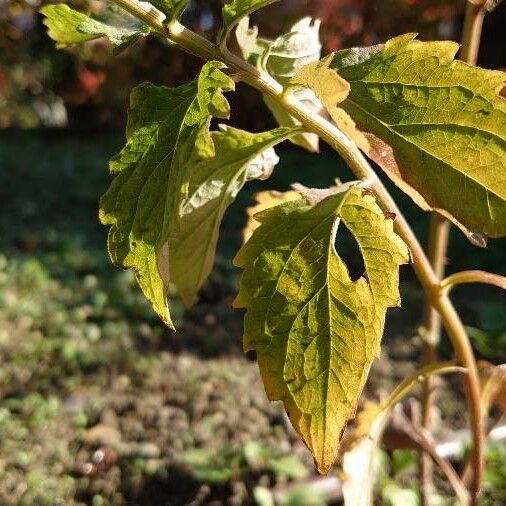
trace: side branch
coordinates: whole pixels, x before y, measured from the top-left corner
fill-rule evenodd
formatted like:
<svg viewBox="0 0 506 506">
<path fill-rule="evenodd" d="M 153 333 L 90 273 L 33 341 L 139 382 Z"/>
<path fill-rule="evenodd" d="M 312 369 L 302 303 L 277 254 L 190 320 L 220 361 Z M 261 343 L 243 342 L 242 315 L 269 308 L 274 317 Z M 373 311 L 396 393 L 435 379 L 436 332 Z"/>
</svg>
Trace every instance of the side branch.
<svg viewBox="0 0 506 506">
<path fill-rule="evenodd" d="M 461 284 L 466 284 L 477 283 L 488 284 L 506 290 L 506 277 L 484 271 L 476 270 L 472 270 L 470 271 L 462 271 L 449 276 L 441 282 L 441 290 L 448 292 L 455 286 Z"/>
</svg>

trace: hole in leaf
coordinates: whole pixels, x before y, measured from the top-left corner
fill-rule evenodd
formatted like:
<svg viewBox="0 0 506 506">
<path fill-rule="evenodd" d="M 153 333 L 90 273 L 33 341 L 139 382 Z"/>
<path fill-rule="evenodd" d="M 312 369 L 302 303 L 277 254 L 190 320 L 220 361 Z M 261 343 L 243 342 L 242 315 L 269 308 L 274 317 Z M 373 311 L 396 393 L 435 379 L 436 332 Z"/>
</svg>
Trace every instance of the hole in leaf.
<svg viewBox="0 0 506 506">
<path fill-rule="evenodd" d="M 347 266 L 350 278 L 354 282 L 361 278 L 365 272 L 365 266 L 363 257 L 355 237 L 342 221 L 341 221 L 337 230 L 334 247 L 337 253 L 342 260 Z"/>
</svg>

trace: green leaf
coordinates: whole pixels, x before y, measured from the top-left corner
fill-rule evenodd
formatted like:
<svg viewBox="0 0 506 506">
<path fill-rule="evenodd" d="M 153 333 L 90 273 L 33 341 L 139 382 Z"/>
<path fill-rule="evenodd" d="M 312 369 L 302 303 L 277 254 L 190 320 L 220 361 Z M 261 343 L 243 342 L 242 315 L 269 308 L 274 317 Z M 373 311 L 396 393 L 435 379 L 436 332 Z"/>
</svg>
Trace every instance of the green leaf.
<svg viewBox="0 0 506 506">
<path fill-rule="evenodd" d="M 218 42 L 220 45 L 225 43 L 229 34 L 238 23 L 244 18 L 255 11 L 275 2 L 279 0 L 231 0 L 229 3 L 225 4 L 222 10 L 223 26 L 218 36 Z"/>
<path fill-rule="evenodd" d="M 234 264 L 244 269 L 240 291 L 234 305 L 246 308 L 244 346 L 246 350 L 256 349 L 260 369 L 268 397 L 272 400 L 282 400 L 293 425 L 313 454 L 319 471 L 328 472 L 334 461 L 345 425 L 353 414 L 373 359 L 378 356 L 386 309 L 399 304 L 398 279 L 399 266 L 409 259 L 407 247 L 393 231 L 393 222 L 384 216 L 373 197 L 353 186 L 312 205 L 307 200 L 312 195 L 305 193 L 306 199 L 285 203 L 254 216 L 262 224 L 238 253 Z M 349 229 L 356 239 L 364 259 L 366 273 L 356 281 L 351 280 L 346 266 L 335 251 L 334 243 L 340 222 Z"/>
<path fill-rule="evenodd" d="M 498 91 L 505 82 L 506 74 L 470 66 L 453 58 L 459 46 L 452 42 L 422 42 L 414 40 L 414 35 L 410 34 L 392 39 L 382 46 L 344 50 L 335 53 L 330 66 L 350 83 L 351 89 L 348 97 L 341 105 L 357 123 L 361 129 L 370 133 L 369 140 L 371 147 L 369 154 L 385 171 L 393 181 L 424 209 L 434 209 L 469 231 L 466 235 L 477 242 L 484 242 L 481 236 L 500 237 L 506 235 L 506 101 L 498 96 Z"/>
<path fill-rule="evenodd" d="M 354 141 L 359 148 L 368 151 L 369 147 L 368 141 L 362 133 L 356 129 L 356 125 L 346 112 L 341 108 L 337 106 L 348 97 L 350 89 L 349 84 L 334 71 L 328 67 L 332 57 L 327 57 L 320 61 L 311 63 L 299 69 L 292 81 L 293 82 L 310 88 L 325 107 L 328 113 L 334 122 L 350 139 Z"/>
<path fill-rule="evenodd" d="M 135 269 L 140 286 L 156 311 L 168 326 L 173 327 L 166 301 L 169 278 L 169 255 L 168 238 L 179 223 L 179 204 L 184 195 L 187 174 L 201 159 L 214 157 L 214 146 L 209 131 L 211 117 L 227 118 L 229 114 L 229 106 L 221 91 L 233 90 L 234 82 L 220 70 L 223 65 L 215 61 L 205 64 L 198 78 L 189 84 L 173 89 L 146 84 L 139 86 L 132 91 L 127 131 L 127 143 L 120 153 L 111 160 L 110 169 L 117 174 L 106 194 L 101 198 L 100 215 L 102 223 L 111 225 L 108 244 L 112 262 L 121 267 Z"/>
<path fill-rule="evenodd" d="M 237 40 L 245 59 L 270 74 L 284 84 L 288 84 L 295 75 L 297 71 L 305 65 L 319 60 L 321 53 L 321 45 L 319 39 L 319 32 L 320 22 L 307 17 L 301 20 L 292 27 L 288 33 L 281 36 L 275 41 L 270 41 L 258 37 L 258 27 L 249 27 L 249 17 L 244 17 L 239 23 L 236 30 Z M 264 95 L 264 101 L 280 126 L 291 127 L 299 126 L 300 122 L 288 114 L 278 103 L 268 96 Z M 322 105 L 314 93 L 307 88 L 291 86 L 290 92 L 309 109 L 318 114 L 323 111 Z M 319 137 L 312 133 L 302 133 L 291 138 L 291 142 L 311 152 L 317 152 L 319 148 Z"/>
<path fill-rule="evenodd" d="M 167 16 L 168 20 L 179 20 L 190 2 L 190 0 L 150 0 L 151 4 L 158 9 Z"/>
<path fill-rule="evenodd" d="M 56 4 L 54 5 L 47 5 L 39 10 L 44 16 L 43 22 L 48 28 L 48 34 L 56 43 L 57 47 L 62 48 L 74 44 L 88 41 L 103 37 L 107 37 L 113 46 L 115 55 L 135 43 L 140 37 L 149 34 L 149 27 L 141 23 L 136 23 L 136 25 L 131 27 L 114 27 L 91 18 L 86 15 L 74 10 L 63 4 Z"/>
<path fill-rule="evenodd" d="M 211 271 L 214 261 L 219 230 L 224 213 L 247 181 L 255 179 L 265 179 L 270 176 L 278 160 L 272 146 L 290 137 L 295 131 L 291 129 L 281 128 L 263 133 L 255 134 L 232 128 L 227 128 L 220 132 L 213 132 L 212 137 L 216 153 L 213 158 L 204 159 L 193 167 L 184 181 L 186 195 L 180 204 L 180 214 L 179 227 L 171 235 L 169 242 L 169 258 L 171 279 L 186 304 L 191 305 L 194 301 L 199 290 Z"/>
</svg>

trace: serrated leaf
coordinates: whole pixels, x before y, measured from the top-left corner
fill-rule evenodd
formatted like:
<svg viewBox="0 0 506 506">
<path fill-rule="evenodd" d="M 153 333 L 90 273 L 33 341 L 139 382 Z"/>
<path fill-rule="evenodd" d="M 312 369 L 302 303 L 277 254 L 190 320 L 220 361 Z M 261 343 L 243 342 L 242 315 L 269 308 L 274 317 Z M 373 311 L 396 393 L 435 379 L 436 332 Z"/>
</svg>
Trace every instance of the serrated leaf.
<svg viewBox="0 0 506 506">
<path fill-rule="evenodd" d="M 180 295 L 187 305 L 192 305 L 199 290 L 211 271 L 214 261 L 219 230 L 224 213 L 246 182 L 255 179 L 265 179 L 270 176 L 278 160 L 272 147 L 293 135 L 295 130 L 281 128 L 263 133 L 253 134 L 229 127 L 220 132 L 213 132 L 212 137 L 216 154 L 213 158 L 204 159 L 193 167 L 184 182 L 186 194 L 180 205 L 180 221 L 178 229 L 172 233 L 169 242 L 169 259 L 171 280 L 176 286 Z"/>
<path fill-rule="evenodd" d="M 179 20 L 190 2 L 190 0 L 150 0 L 150 3 L 166 15 L 168 20 Z"/>
<path fill-rule="evenodd" d="M 354 185 L 311 206 L 306 199 L 277 206 L 254 216 L 262 224 L 238 253 L 234 264 L 244 269 L 240 291 L 234 305 L 246 308 L 244 350 L 256 349 L 260 369 L 268 397 L 272 400 L 282 400 L 293 425 L 313 454 L 319 471 L 328 472 L 334 461 L 345 425 L 353 414 L 373 359 L 378 356 L 386 309 L 399 304 L 398 279 L 399 266 L 409 260 L 407 247 L 393 231 L 393 222 L 385 217 L 372 196 L 364 194 Z M 353 283 L 344 263 L 335 251 L 334 242 L 340 221 L 355 236 L 363 256 L 366 269 L 365 275 Z"/>
<path fill-rule="evenodd" d="M 243 243 L 246 243 L 251 237 L 256 229 L 261 225 L 255 218 L 255 214 L 259 213 L 282 203 L 301 199 L 302 198 L 300 193 L 296 191 L 281 192 L 273 190 L 269 190 L 256 193 L 254 197 L 256 204 L 253 206 L 246 209 L 247 217 L 248 217 L 246 225 L 243 230 Z"/>
<path fill-rule="evenodd" d="M 381 166 L 393 181 L 424 209 L 434 209 L 455 222 L 465 230 L 471 239 L 482 236 L 499 237 L 506 235 L 506 101 L 498 96 L 498 91 L 505 81 L 506 74 L 473 67 L 453 59 L 459 46 L 452 42 L 422 42 L 414 40 L 414 35 L 408 34 L 390 40 L 383 46 L 345 50 L 335 53 L 331 65 L 351 86 L 350 95 L 341 105 L 357 123 L 362 130 L 369 132 L 370 156 Z"/>
<path fill-rule="evenodd" d="M 350 90 L 350 85 L 333 70 L 329 68 L 332 57 L 327 57 L 322 60 L 306 65 L 298 70 L 292 81 L 296 84 L 302 85 L 311 89 L 325 107 L 330 116 L 336 125 L 352 140 L 356 143 L 359 148 L 367 152 L 369 149 L 369 143 L 363 134 L 357 129 L 355 124 L 346 112 L 341 108 L 337 106 L 346 99 Z"/>
<path fill-rule="evenodd" d="M 304 18 L 294 25 L 287 34 L 283 35 L 274 41 L 258 38 L 258 27 L 249 27 L 249 17 L 244 17 L 239 23 L 236 30 L 237 41 L 245 59 L 260 68 L 267 71 L 277 79 L 287 85 L 299 68 L 312 61 L 318 61 L 321 55 L 321 45 L 319 39 L 319 21 L 313 21 L 309 18 Z M 289 127 L 299 126 L 300 122 L 288 114 L 278 103 L 268 96 L 264 95 L 264 101 L 280 126 Z M 323 109 L 322 105 L 316 96 L 311 90 L 301 87 L 293 87 L 289 90 L 295 97 L 316 114 L 322 113 Z M 291 138 L 291 142 L 311 152 L 317 152 L 319 148 L 319 139 L 317 135 L 312 133 L 302 133 Z"/>
<path fill-rule="evenodd" d="M 227 37 L 236 25 L 243 19 L 255 11 L 278 1 L 279 0 L 231 0 L 229 3 L 225 4 L 222 10 L 223 27 L 218 36 L 218 42 L 220 45 L 226 43 Z"/>
<path fill-rule="evenodd" d="M 186 85 L 171 89 L 146 83 L 139 86 L 132 91 L 127 131 L 127 143 L 120 153 L 111 160 L 110 169 L 117 174 L 106 194 L 101 198 L 100 217 L 102 223 L 111 225 L 108 244 L 112 262 L 122 268 L 134 268 L 140 286 L 158 314 L 169 326 L 173 327 L 167 305 L 170 252 L 167 242 L 171 234 L 179 225 L 179 204 L 184 195 L 184 185 L 188 172 L 202 159 L 211 158 L 214 154 L 214 146 L 209 131 L 211 117 L 227 118 L 229 114 L 229 106 L 221 91 L 233 90 L 233 81 L 220 70 L 222 64 L 216 61 L 205 64 L 196 80 Z"/>
<path fill-rule="evenodd" d="M 116 54 L 120 52 L 137 41 L 142 36 L 149 34 L 149 26 L 139 23 L 132 27 L 116 27 L 103 23 L 70 8 L 64 4 L 52 4 L 41 7 L 40 11 L 44 16 L 43 23 L 48 27 L 48 34 L 56 43 L 57 47 L 62 48 L 76 43 L 80 43 L 104 37 L 107 37 L 110 41 Z"/>
</svg>

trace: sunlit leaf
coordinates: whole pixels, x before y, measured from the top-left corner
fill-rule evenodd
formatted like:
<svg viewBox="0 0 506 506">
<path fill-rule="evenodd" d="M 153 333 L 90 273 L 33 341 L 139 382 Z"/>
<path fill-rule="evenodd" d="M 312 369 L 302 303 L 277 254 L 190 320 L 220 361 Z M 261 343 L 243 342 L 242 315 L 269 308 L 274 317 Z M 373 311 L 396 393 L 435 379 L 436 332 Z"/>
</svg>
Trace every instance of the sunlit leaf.
<svg viewBox="0 0 506 506">
<path fill-rule="evenodd" d="M 288 84 L 298 70 L 308 63 L 319 60 L 321 53 L 321 44 L 319 40 L 319 21 L 312 21 L 310 17 L 302 19 L 291 28 L 289 32 L 281 36 L 275 41 L 266 40 L 258 37 L 258 28 L 249 26 L 249 19 L 245 16 L 238 25 L 236 31 L 237 40 L 245 59 L 271 75 L 284 84 Z M 298 101 L 302 102 L 306 107 L 316 114 L 322 113 L 323 109 L 322 105 L 314 93 L 308 88 L 291 86 L 290 91 Z M 292 127 L 300 125 L 298 121 L 287 113 L 285 109 L 269 96 L 264 95 L 264 101 L 280 126 Z M 302 133 L 290 139 L 293 143 L 311 152 L 317 152 L 319 145 L 319 137 L 312 133 Z"/>
<path fill-rule="evenodd" d="M 320 22 L 309 17 L 305 17 L 293 25 L 289 32 L 278 37 L 269 47 L 267 51 L 263 56 L 266 69 L 283 84 L 288 84 L 298 71 L 304 66 L 312 62 L 318 61 L 321 56 L 321 50 L 322 48 L 319 36 Z"/>
<path fill-rule="evenodd" d="M 393 221 L 384 216 L 373 197 L 352 185 L 311 205 L 306 198 L 274 207 L 254 216 L 262 224 L 236 256 L 235 264 L 244 269 L 240 291 L 234 305 L 246 308 L 244 346 L 246 350 L 255 349 L 266 391 L 271 400 L 282 400 L 291 422 L 313 454 L 319 471 L 328 472 L 334 461 L 345 425 L 353 414 L 373 359 L 378 356 L 386 309 L 399 304 L 398 279 L 399 266 L 408 261 L 408 252 L 404 243 L 393 231 Z M 355 282 L 351 280 L 346 266 L 333 248 L 339 226 L 347 227 L 357 240 L 366 266 L 366 273 Z M 307 192 L 311 199 L 319 192 Z"/>
<path fill-rule="evenodd" d="M 302 198 L 300 193 L 295 191 L 281 192 L 273 190 L 268 190 L 266 191 L 259 192 L 254 195 L 256 203 L 254 206 L 250 207 L 246 210 L 248 218 L 245 228 L 243 230 L 243 242 L 246 243 L 251 237 L 256 229 L 261 225 L 255 218 L 255 214 L 259 213 L 284 202 L 298 200 Z"/>
<path fill-rule="evenodd" d="M 342 78 L 333 70 L 329 68 L 332 57 L 328 57 L 320 61 L 309 64 L 299 69 L 293 79 L 293 82 L 310 88 L 315 94 L 325 107 L 331 118 L 341 131 L 342 131 L 362 149 L 367 152 L 369 149 L 368 141 L 362 133 L 356 129 L 356 125 L 347 113 L 341 108 L 337 106 L 346 99 L 349 93 L 350 89 L 349 83 Z"/>
<path fill-rule="evenodd" d="M 189 84 L 176 88 L 157 87 L 148 83 L 139 86 L 132 91 L 127 131 L 127 143 L 120 153 L 112 159 L 110 165 L 112 172 L 117 173 L 108 191 L 101 199 L 100 216 L 102 223 L 112 225 L 109 234 L 109 252 L 114 263 L 122 268 L 134 268 L 141 288 L 161 318 L 172 328 L 172 324 L 167 304 L 167 293 L 170 276 L 170 255 L 168 243 L 169 237 L 179 226 L 179 207 L 184 194 L 187 175 L 201 160 L 215 156 L 214 146 L 209 130 L 211 116 L 226 118 L 229 114 L 229 106 L 221 91 L 233 89 L 233 81 L 219 70 L 223 66 L 215 61 L 205 64 L 198 78 Z"/>
<path fill-rule="evenodd" d="M 195 165 L 188 173 L 184 181 L 185 195 L 180 204 L 179 226 L 171 234 L 169 242 L 169 260 L 171 280 L 176 286 L 180 295 L 188 306 L 193 303 L 200 288 L 212 269 L 221 221 L 226 210 L 246 182 L 250 180 L 268 178 L 279 160 L 271 147 L 294 134 L 293 130 L 282 128 L 263 133 L 253 134 L 232 128 L 227 128 L 220 132 L 213 132 L 212 137 L 216 154 L 213 158 L 205 159 Z"/>
<path fill-rule="evenodd" d="M 116 27 L 103 23 L 70 8 L 64 4 L 49 4 L 39 10 L 44 16 L 43 22 L 48 28 L 48 34 L 56 43 L 57 47 L 66 47 L 73 44 L 84 42 L 104 37 L 108 38 L 113 46 L 115 53 L 118 53 L 134 43 L 141 37 L 149 33 L 149 27 L 138 21 L 133 27 Z"/>
<path fill-rule="evenodd" d="M 408 193 L 418 205 L 425 209 L 435 209 L 461 226 L 475 243 L 483 243 L 486 237 L 500 237 L 506 235 L 506 101 L 497 95 L 505 80 L 506 74 L 473 67 L 453 59 L 459 46 L 452 42 L 419 42 L 410 34 L 395 38 L 380 46 L 345 50 L 335 53 L 330 66 L 349 82 L 351 89 L 348 97 L 341 105 L 357 123 L 361 129 L 370 133 L 369 140 L 371 147 L 369 154 L 379 164 L 398 186 Z"/>
<path fill-rule="evenodd" d="M 218 43 L 221 44 L 225 42 L 229 34 L 239 22 L 253 12 L 279 0 L 232 0 L 224 5 L 222 12 L 223 26 L 218 37 Z"/>
<path fill-rule="evenodd" d="M 258 37 L 258 27 L 254 26 L 250 27 L 249 17 L 245 16 L 237 25 L 235 32 L 238 44 L 245 60 L 254 65 L 258 64 L 261 57 L 268 48 L 272 41 Z"/>
</svg>

